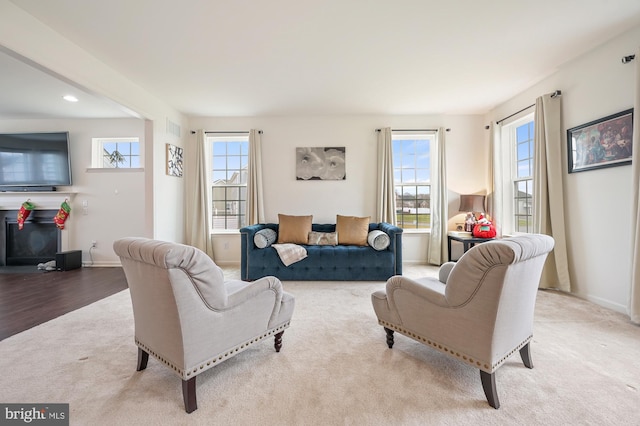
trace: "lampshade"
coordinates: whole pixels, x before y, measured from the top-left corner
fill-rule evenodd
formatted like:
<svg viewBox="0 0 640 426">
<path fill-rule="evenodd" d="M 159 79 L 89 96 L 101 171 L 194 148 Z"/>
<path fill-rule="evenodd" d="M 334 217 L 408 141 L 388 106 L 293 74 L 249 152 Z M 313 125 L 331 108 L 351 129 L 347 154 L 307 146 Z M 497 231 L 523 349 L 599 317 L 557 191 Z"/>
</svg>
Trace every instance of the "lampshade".
<svg viewBox="0 0 640 426">
<path fill-rule="evenodd" d="M 484 205 L 485 197 L 484 195 L 460 195 L 460 203 L 459 212 L 479 212 L 484 213 L 485 211 Z"/>
</svg>

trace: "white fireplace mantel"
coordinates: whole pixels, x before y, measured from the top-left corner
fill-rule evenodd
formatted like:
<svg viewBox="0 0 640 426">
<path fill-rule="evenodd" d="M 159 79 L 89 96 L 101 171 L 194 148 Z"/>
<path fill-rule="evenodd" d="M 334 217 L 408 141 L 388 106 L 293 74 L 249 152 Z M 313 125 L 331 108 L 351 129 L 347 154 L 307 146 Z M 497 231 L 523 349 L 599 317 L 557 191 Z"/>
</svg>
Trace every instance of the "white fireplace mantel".
<svg viewBox="0 0 640 426">
<path fill-rule="evenodd" d="M 71 204 L 72 201 L 76 194 L 75 192 L 61 191 L 45 192 L 0 192 L 0 210 L 18 210 L 22 204 L 24 202 L 28 200 L 35 205 L 35 209 L 42 210 L 55 210 L 59 209 L 62 203 L 66 200 Z"/>
</svg>

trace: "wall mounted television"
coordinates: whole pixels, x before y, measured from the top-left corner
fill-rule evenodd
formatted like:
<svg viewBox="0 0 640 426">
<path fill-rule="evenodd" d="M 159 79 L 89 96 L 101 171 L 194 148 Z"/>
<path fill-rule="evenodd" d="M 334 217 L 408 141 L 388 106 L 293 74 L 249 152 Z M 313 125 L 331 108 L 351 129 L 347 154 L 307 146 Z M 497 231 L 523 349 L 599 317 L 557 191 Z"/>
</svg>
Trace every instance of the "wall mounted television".
<svg viewBox="0 0 640 426">
<path fill-rule="evenodd" d="M 68 186 L 72 185 L 69 149 L 69 132 L 51 132 L 47 133 L 22 133 L 0 134 L 0 191 L 4 192 L 13 191 L 55 191 L 57 186 Z"/>
</svg>

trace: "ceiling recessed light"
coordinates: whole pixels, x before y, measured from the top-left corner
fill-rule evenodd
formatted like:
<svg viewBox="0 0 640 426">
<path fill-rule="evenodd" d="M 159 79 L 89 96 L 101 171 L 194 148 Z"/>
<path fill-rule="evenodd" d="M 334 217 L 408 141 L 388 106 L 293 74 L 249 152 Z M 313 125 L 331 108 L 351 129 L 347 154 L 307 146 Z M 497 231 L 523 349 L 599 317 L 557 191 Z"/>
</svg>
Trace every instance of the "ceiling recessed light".
<svg viewBox="0 0 640 426">
<path fill-rule="evenodd" d="M 64 98 L 63 99 L 69 102 L 78 102 L 78 98 L 72 95 L 66 95 L 62 97 Z"/>
</svg>

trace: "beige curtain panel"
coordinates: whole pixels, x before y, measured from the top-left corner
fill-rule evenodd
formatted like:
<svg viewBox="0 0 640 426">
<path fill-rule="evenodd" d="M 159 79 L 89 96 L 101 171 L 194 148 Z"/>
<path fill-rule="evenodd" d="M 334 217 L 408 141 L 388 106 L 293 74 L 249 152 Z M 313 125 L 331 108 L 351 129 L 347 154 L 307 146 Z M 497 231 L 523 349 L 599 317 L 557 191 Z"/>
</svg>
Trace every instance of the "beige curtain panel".
<svg viewBox="0 0 640 426">
<path fill-rule="evenodd" d="M 196 143 L 194 171 L 187 181 L 186 208 L 186 244 L 199 248 L 213 259 L 213 248 L 210 231 L 211 227 L 211 201 L 210 197 L 211 183 L 209 168 L 210 160 L 209 150 L 204 130 L 201 129 L 196 132 Z"/>
<path fill-rule="evenodd" d="M 628 308 L 631 321 L 640 325 L 640 228 L 638 224 L 640 221 L 640 149 L 640 105 L 640 48 L 636 50 L 635 71 L 635 94 L 633 128 L 632 175 L 632 210 L 631 214 L 632 234 L 632 254 L 630 299 Z"/>
<path fill-rule="evenodd" d="M 571 288 L 567 257 L 562 172 L 562 162 L 561 97 L 548 94 L 537 98 L 535 106 L 534 175 L 533 183 L 534 199 L 533 228 L 534 232 L 552 236 L 555 241 L 555 246 L 553 251 L 547 259 L 543 272 L 539 288 L 553 288 L 568 292 Z"/>
<path fill-rule="evenodd" d="M 490 188 L 487 191 L 487 211 L 496 229 L 497 237 L 502 237 L 502 225 L 504 218 L 502 217 L 503 207 L 503 203 L 502 199 L 503 195 L 502 186 L 503 179 L 502 172 L 502 157 L 500 148 L 501 144 L 500 140 L 502 128 L 500 123 L 494 122 L 490 128 L 490 143 L 489 166 L 489 172 L 488 170 Z"/>
<path fill-rule="evenodd" d="M 265 222 L 264 205 L 264 197 L 262 171 L 262 163 L 261 132 L 252 128 L 249 133 L 249 151 L 248 168 L 247 191 L 247 225 L 257 224 Z"/>
<path fill-rule="evenodd" d="M 378 154 L 377 159 L 378 163 L 377 184 L 377 195 L 376 216 L 377 222 L 386 222 L 397 226 L 393 167 L 392 144 L 392 137 L 391 128 L 388 127 L 378 130 L 377 142 Z"/>
<path fill-rule="evenodd" d="M 445 131 L 441 127 L 436 133 L 436 141 L 435 145 L 431 150 L 431 215 L 431 231 L 429 244 L 428 263 L 435 265 L 440 265 L 448 259 L 447 238 L 446 238 L 448 226 L 448 204 L 446 170 L 446 154 Z"/>
</svg>

